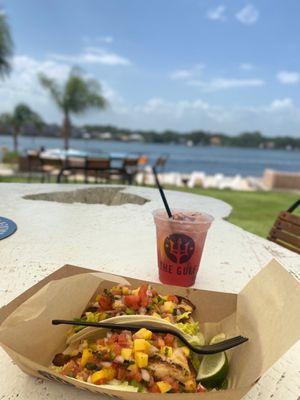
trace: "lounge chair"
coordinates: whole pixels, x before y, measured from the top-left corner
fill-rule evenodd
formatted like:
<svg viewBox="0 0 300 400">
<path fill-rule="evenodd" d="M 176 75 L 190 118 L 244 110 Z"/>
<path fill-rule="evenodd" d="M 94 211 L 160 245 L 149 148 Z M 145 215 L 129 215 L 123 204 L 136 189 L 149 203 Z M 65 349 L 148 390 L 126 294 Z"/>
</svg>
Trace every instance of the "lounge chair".
<svg viewBox="0 0 300 400">
<path fill-rule="evenodd" d="M 278 216 L 268 236 L 268 240 L 272 241 L 290 250 L 300 254 L 300 216 L 292 214 L 297 208 L 300 204 L 300 199 L 299 199 L 289 207 L 287 211 L 281 211 Z"/>
</svg>

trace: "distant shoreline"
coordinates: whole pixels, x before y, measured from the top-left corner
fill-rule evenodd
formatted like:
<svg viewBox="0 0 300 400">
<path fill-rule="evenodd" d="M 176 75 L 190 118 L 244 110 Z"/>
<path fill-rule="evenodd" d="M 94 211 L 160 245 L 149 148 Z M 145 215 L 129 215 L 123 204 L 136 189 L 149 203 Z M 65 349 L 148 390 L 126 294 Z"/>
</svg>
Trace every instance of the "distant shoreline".
<svg viewBox="0 0 300 400">
<path fill-rule="evenodd" d="M 92 153 L 120 153 L 144 155 L 148 158 L 148 162 L 151 166 L 157 159 L 163 155 L 168 155 L 169 157 L 165 166 L 165 172 L 177 172 L 186 174 L 196 171 L 202 171 L 208 175 L 213 175 L 221 173 L 227 176 L 233 176 L 240 175 L 244 177 L 251 176 L 261 177 L 266 169 L 268 169 L 291 172 L 300 172 L 300 162 L 299 151 L 289 151 L 278 149 L 274 151 L 263 149 L 259 149 L 211 146 L 200 146 L 188 147 L 184 145 L 156 144 L 151 143 L 92 140 L 70 139 L 70 148 Z M 59 138 L 19 136 L 19 151 L 24 152 L 29 149 L 36 149 L 43 147 L 46 149 L 61 149 L 63 146 L 63 140 Z M 12 136 L 0 136 L 0 148 L 5 147 L 11 151 L 13 144 Z"/>
<path fill-rule="evenodd" d="M 108 143 L 112 142 L 117 143 L 135 143 L 145 145 L 159 145 L 164 146 L 168 145 L 175 146 L 183 146 L 187 148 L 225 148 L 240 149 L 259 150 L 296 152 L 300 151 L 300 147 L 298 148 L 288 148 L 284 147 L 280 148 L 271 147 L 239 146 L 225 144 L 197 143 L 199 144 L 190 145 L 186 143 L 174 142 L 152 142 L 141 140 L 123 140 L 116 138 L 109 139 L 105 139 L 98 137 L 85 138 L 83 137 L 72 137 L 71 140 L 88 142 L 91 141 L 95 141 L 103 143 Z M 46 135 L 21 135 L 20 138 L 27 138 L 30 140 L 37 141 L 45 139 L 56 140 L 61 140 L 61 147 L 63 147 L 62 139 L 60 136 Z M 1 139 L 2 138 L 12 139 L 12 135 L 0 133 L 0 146 L 2 146 Z"/>
</svg>

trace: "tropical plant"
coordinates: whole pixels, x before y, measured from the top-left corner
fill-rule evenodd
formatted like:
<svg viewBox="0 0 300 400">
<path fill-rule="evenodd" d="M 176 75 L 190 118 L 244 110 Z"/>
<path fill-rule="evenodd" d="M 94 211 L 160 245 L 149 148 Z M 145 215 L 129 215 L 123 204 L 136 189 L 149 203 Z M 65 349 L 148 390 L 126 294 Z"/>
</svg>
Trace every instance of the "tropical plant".
<svg viewBox="0 0 300 400">
<path fill-rule="evenodd" d="M 8 23 L 5 15 L 1 9 L 0 10 L 0 78 L 3 78 L 10 73 L 11 67 L 11 59 L 13 48 L 13 44 Z"/>
<path fill-rule="evenodd" d="M 103 97 L 101 87 L 98 81 L 84 77 L 78 69 L 72 69 L 66 81 L 63 85 L 59 85 L 55 80 L 43 74 L 39 74 L 39 79 L 42 86 L 47 89 L 58 108 L 63 112 L 62 136 L 64 139 L 64 147 L 67 151 L 69 147 L 69 139 L 71 135 L 71 125 L 70 114 L 80 115 L 90 108 L 105 109 L 108 105 L 107 100 Z"/>
<path fill-rule="evenodd" d="M 40 116 L 35 112 L 27 105 L 23 103 L 19 103 L 21 104 L 16 105 L 12 113 L 3 113 L 0 117 L 0 123 L 7 126 L 11 127 L 13 134 L 13 148 L 14 152 L 18 152 L 18 137 L 22 131 L 25 126 L 30 124 L 35 126 L 37 129 L 41 129 L 43 122 Z"/>
</svg>

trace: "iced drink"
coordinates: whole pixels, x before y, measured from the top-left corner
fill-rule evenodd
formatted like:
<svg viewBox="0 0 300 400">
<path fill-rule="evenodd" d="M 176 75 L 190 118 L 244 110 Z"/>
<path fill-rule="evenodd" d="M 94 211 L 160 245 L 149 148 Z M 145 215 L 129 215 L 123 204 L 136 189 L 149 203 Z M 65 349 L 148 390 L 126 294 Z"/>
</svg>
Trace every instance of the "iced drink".
<svg viewBox="0 0 300 400">
<path fill-rule="evenodd" d="M 172 210 L 173 219 L 168 217 L 167 212 L 163 209 L 154 211 L 154 220 L 156 225 L 157 241 L 157 251 L 159 274 L 159 278 L 162 283 L 183 286 L 190 286 L 194 284 L 198 270 L 208 229 L 213 221 L 213 217 L 207 214 L 193 211 L 177 210 Z"/>
</svg>

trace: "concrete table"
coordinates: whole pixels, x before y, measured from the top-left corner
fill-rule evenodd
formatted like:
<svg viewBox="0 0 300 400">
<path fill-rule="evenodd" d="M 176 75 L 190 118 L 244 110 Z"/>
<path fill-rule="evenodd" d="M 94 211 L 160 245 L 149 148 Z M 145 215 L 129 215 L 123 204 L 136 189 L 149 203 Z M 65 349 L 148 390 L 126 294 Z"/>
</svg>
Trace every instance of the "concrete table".
<svg viewBox="0 0 300 400">
<path fill-rule="evenodd" d="M 138 187 L 127 187 L 121 190 L 116 189 L 102 197 L 99 193 L 106 186 L 97 186 L 96 193 L 92 193 L 93 186 L 71 185 L 0 184 L 0 215 L 14 220 L 18 225 L 18 230 L 14 235 L 0 242 L 0 306 L 4 305 L 31 286 L 66 263 L 153 281 L 157 280 L 155 232 L 151 211 L 162 206 L 157 190 Z M 254 275 L 274 257 L 297 279 L 300 279 L 300 256 L 243 230 L 221 219 L 230 214 L 231 208 L 224 202 L 207 197 L 177 192 L 166 192 L 171 205 L 180 208 L 189 208 L 208 212 L 216 218 L 208 236 L 201 267 L 195 286 L 202 289 L 239 292 Z M 4 352 L 0 350 L 1 357 L 0 370 L 0 399 L 66 399 L 95 399 L 94 395 L 53 383 L 32 378 L 22 373 L 10 360 Z M 300 344 L 298 343 L 277 362 L 261 379 L 257 385 L 243 399 L 299 400 L 300 388 Z M 87 197 L 96 202 L 102 201 L 113 204 L 126 203 L 122 205 L 86 204 L 71 201 L 86 201 Z M 70 203 L 61 203 L 56 200 L 68 201 Z"/>
</svg>

